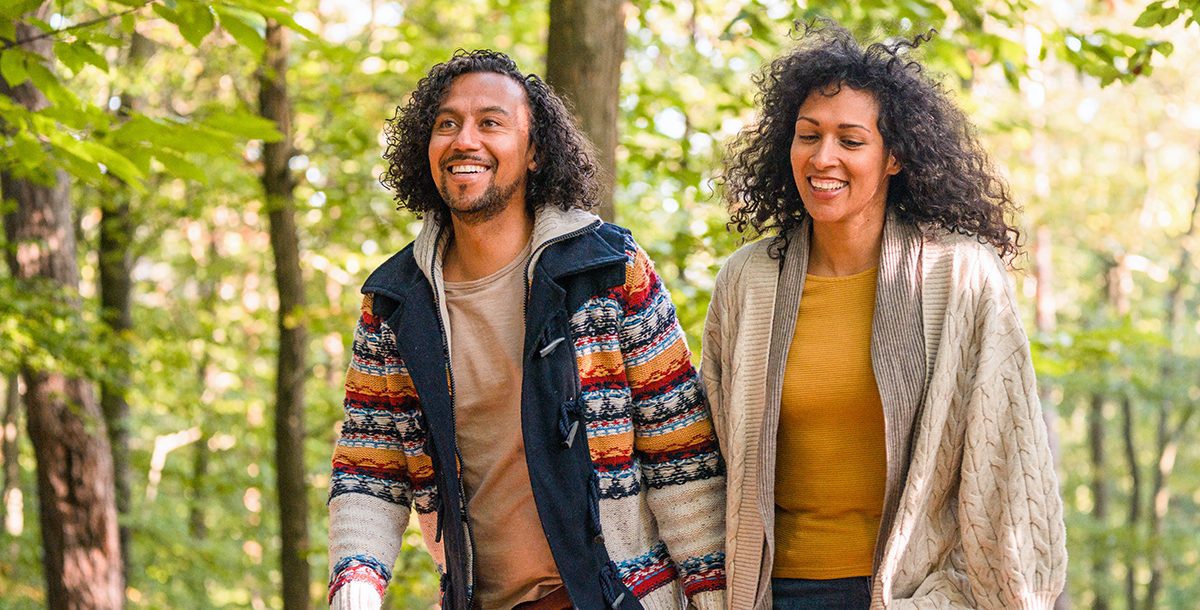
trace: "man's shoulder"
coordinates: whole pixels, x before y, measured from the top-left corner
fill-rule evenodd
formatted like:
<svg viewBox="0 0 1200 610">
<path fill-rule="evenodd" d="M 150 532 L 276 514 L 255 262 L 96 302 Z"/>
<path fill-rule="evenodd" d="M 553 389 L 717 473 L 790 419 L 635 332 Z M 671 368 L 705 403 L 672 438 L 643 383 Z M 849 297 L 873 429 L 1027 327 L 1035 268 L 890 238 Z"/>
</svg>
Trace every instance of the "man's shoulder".
<svg viewBox="0 0 1200 610">
<path fill-rule="evenodd" d="M 368 276 L 361 289 L 363 294 L 378 294 L 399 300 L 406 290 L 414 281 L 423 280 L 423 275 L 416 261 L 414 253 L 414 243 L 410 243 L 382 263 Z"/>
</svg>

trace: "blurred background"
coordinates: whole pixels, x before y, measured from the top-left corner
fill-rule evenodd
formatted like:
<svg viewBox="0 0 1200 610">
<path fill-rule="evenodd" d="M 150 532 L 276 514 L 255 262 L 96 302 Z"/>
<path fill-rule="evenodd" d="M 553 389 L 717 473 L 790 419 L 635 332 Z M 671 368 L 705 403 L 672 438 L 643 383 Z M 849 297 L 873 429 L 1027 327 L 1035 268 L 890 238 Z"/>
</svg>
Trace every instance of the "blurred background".
<svg viewBox="0 0 1200 610">
<path fill-rule="evenodd" d="M 1048 0 L 669 1 L 156 0 L 7 0 L 0 9 L 0 181 L 7 265 L 0 265 L 0 364 L 3 518 L 0 534 L 0 606 L 7 608 L 311 608 L 325 605 L 328 462 L 341 416 L 341 386 L 359 303 L 358 288 L 370 270 L 417 235 L 421 221 L 401 211 L 377 180 L 383 168 L 381 129 L 427 70 L 459 48 L 490 47 L 511 54 L 524 70 L 542 74 L 573 103 L 606 168 L 605 216 L 633 230 L 664 276 L 695 352 L 716 270 L 746 236 L 730 233 L 715 177 L 729 138 L 754 120 L 754 78 L 763 65 L 789 46 L 794 22 L 829 16 L 870 41 L 937 31 L 914 55 L 954 93 L 1017 196 L 1026 253 L 1012 272 L 1033 346 L 1067 511 L 1071 572 L 1060 608 L 1123 609 L 1194 608 L 1200 593 L 1200 454 L 1195 413 L 1200 402 L 1200 231 L 1196 219 L 1200 202 L 1200 1 Z M 437 578 L 413 524 L 394 570 L 388 608 L 428 608 L 436 604 Z"/>
</svg>

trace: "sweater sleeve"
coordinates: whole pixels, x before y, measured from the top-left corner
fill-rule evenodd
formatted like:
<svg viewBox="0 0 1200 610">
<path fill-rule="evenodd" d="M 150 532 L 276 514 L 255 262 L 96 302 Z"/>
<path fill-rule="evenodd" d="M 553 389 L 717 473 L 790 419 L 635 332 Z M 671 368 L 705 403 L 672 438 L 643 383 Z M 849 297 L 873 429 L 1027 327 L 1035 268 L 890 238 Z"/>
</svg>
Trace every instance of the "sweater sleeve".
<svg viewBox="0 0 1200 610">
<path fill-rule="evenodd" d="M 1065 584 L 1066 568 L 1065 532 L 1061 501 L 1027 344 L 1000 362 L 994 372 L 980 369 L 981 381 L 971 397 L 964 448 L 959 505 L 959 515 L 966 572 L 978 606 L 992 608 L 1051 608 Z"/>
<path fill-rule="evenodd" d="M 691 362 L 691 355 L 668 294 L 645 252 L 629 239 L 623 318 L 619 332 L 622 355 L 633 404 L 634 450 L 640 462 L 647 490 L 647 500 L 672 560 L 681 572 L 683 588 L 691 604 L 699 608 L 724 608 L 725 579 L 724 556 L 724 522 L 725 494 L 724 469 L 701 381 Z"/>
<path fill-rule="evenodd" d="M 330 562 L 329 603 L 337 610 L 378 610 L 407 525 L 415 490 L 427 496 L 432 465 L 424 454 L 416 393 L 395 348 L 394 333 L 372 313 L 373 295 L 365 296 L 354 340 L 352 358 L 345 381 L 344 420 L 333 455 L 329 510 L 329 558 Z"/>
<path fill-rule="evenodd" d="M 962 457 L 956 512 L 961 546 L 952 552 L 942 568 L 930 574 L 909 599 L 894 601 L 897 608 L 926 608 L 1039 609 L 1050 610 L 1065 584 L 1067 560 L 1062 505 L 1046 428 L 1041 412 L 1028 344 L 1009 290 L 996 287 L 981 294 L 975 333 L 980 348 L 975 366 L 963 366 L 971 381 L 964 384 Z"/>
<path fill-rule="evenodd" d="M 723 320 L 725 313 L 724 298 L 724 274 L 719 274 L 712 294 L 707 312 L 703 331 L 701 361 L 701 373 L 722 455 L 728 455 L 725 444 L 728 433 L 726 422 L 727 416 L 722 389 L 724 385 L 722 359 L 724 351 L 723 338 Z"/>
</svg>

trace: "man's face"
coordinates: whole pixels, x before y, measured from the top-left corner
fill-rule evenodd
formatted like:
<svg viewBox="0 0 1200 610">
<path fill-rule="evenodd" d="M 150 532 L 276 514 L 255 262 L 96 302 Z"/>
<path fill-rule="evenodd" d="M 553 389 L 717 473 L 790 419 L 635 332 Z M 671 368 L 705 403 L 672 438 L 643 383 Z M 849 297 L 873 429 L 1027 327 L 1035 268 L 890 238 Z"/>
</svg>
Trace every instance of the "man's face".
<svg viewBox="0 0 1200 610">
<path fill-rule="evenodd" d="M 490 72 L 476 72 L 458 76 L 451 83 L 435 117 L 428 149 L 430 167 L 435 184 L 452 214 L 460 221 L 472 224 L 488 220 L 514 205 L 523 207 L 527 174 L 533 167 L 534 151 L 529 139 L 530 109 L 523 87 L 508 76 Z"/>
</svg>

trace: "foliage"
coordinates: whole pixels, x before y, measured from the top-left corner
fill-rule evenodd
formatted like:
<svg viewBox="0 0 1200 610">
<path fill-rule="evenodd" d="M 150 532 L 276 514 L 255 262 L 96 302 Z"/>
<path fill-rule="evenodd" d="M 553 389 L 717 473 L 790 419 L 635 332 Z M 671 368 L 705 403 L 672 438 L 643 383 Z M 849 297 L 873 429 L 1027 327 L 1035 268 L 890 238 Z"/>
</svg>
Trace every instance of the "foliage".
<svg viewBox="0 0 1200 610">
<path fill-rule="evenodd" d="M 270 405 L 274 378 L 274 297 L 264 204 L 257 178 L 262 144 L 280 136 L 255 115 L 265 19 L 282 21 L 294 33 L 288 78 L 295 108 L 295 176 L 310 337 L 307 463 L 314 525 L 310 558 L 314 601 L 324 595 L 328 456 L 340 418 L 340 385 L 359 302 L 358 286 L 369 270 L 415 237 L 420 225 L 381 188 L 380 128 L 428 68 L 460 47 L 505 49 L 528 71 L 544 72 L 546 2 L 468 0 L 454 4 L 390 0 L 362 4 L 329 0 L 63 0 L 38 28 L 53 45 L 50 62 L 13 45 L 12 19 L 40 3 L 21 0 L 0 5 L 0 75 L 10 83 L 29 81 L 47 94 L 49 107 L 31 112 L 0 96 L 0 169 L 45 181 L 62 169 L 71 176 L 81 260 L 83 314 L 56 309 L 46 287 L 0 276 L 0 374 L 26 366 L 117 378 L 116 339 L 98 321 L 96 249 L 100 208 L 120 199 L 134 207 L 135 301 L 131 378 L 134 496 L 130 608 L 277 607 L 279 573 Z M 1070 594 L 1082 606 L 1101 595 L 1120 608 L 1125 573 L 1144 579 L 1154 547 L 1170 558 L 1162 604 L 1182 606 L 1200 592 L 1199 548 L 1187 533 L 1200 526 L 1200 453 L 1186 443 L 1177 452 L 1170 507 L 1160 537 L 1124 519 L 1132 488 L 1123 456 L 1121 399 L 1131 400 L 1134 450 L 1145 511 L 1159 407 L 1169 400 L 1176 418 L 1199 399 L 1200 331 L 1187 315 L 1170 327 L 1164 304 L 1176 283 L 1183 312 L 1193 312 L 1200 298 L 1195 259 L 1176 273 L 1181 250 L 1198 246 L 1185 232 L 1200 164 L 1200 95 L 1186 61 L 1198 52 L 1195 0 L 1079 7 L 1022 0 L 922 0 L 798 3 L 775 0 L 634 0 L 625 4 L 628 45 L 621 86 L 616 215 L 648 250 L 665 279 L 695 353 L 715 273 L 745 237 L 728 232 L 718 177 L 725 141 L 754 119 L 753 73 L 785 46 L 795 22 L 830 16 L 866 36 L 936 34 L 917 54 L 957 95 L 1026 207 L 1022 226 L 1049 229 L 1059 326 L 1034 333 L 1034 353 L 1049 407 L 1057 412 L 1072 559 Z M 18 538 L 0 533 L 0 597 L 15 608 L 42 606 L 31 450 L 21 444 L 25 529 Z M 428 607 L 436 598 L 437 580 L 415 529 L 407 534 L 387 601 L 394 608 Z M 1087 413 L 1093 394 L 1103 395 L 1108 461 L 1100 471 L 1088 453 Z M 1095 519 L 1090 486 L 1094 473 L 1111 480 L 1110 513 Z M 1032 306 L 1036 268 L 1017 273 L 1023 305 Z M 1111 303 L 1109 285 L 1126 286 L 1124 310 Z M 152 53 L 134 57 L 134 35 L 149 39 Z M 1090 572 L 1095 557 L 1112 559 L 1103 579 Z"/>
</svg>

